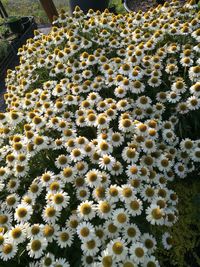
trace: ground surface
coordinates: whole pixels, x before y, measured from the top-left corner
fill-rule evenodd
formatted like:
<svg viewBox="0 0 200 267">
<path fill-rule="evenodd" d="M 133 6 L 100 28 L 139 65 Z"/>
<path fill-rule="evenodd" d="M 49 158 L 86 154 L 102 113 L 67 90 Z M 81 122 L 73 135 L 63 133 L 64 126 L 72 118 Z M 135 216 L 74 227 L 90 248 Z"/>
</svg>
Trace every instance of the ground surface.
<svg viewBox="0 0 200 267">
<path fill-rule="evenodd" d="M 136 12 L 140 11 L 138 10 L 146 11 L 150 8 L 153 7 L 153 8 L 157 6 L 158 4 L 156 1 L 156 0 L 127 0 L 127 5 L 129 8 L 130 9 Z M 184 3 L 186 1 L 184 0 L 180 0 L 180 2 Z M 159 0 L 157 1 L 161 1 L 159 3 L 162 1 L 163 0 Z M 168 0 L 167 0 L 167 2 L 171 2 Z"/>
</svg>

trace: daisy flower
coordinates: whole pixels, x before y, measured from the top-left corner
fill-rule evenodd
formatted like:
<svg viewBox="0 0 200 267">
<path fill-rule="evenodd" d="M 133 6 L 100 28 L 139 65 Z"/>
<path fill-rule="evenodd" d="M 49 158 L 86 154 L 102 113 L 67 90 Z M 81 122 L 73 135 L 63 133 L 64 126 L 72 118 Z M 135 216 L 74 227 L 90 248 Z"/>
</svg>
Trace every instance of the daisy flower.
<svg viewBox="0 0 200 267">
<path fill-rule="evenodd" d="M 160 267 L 160 264 L 159 263 L 154 256 L 153 257 L 152 255 L 147 257 L 146 256 L 145 261 L 143 265 L 145 267 L 150 267 L 148 266 L 156 267 Z"/>
<path fill-rule="evenodd" d="M 112 216 L 114 224 L 118 227 L 120 227 L 120 228 L 125 226 L 129 221 L 129 217 L 130 217 L 128 213 L 127 213 L 125 209 L 121 208 L 117 208 L 119 209 L 115 209 L 113 212 L 113 215 Z"/>
<path fill-rule="evenodd" d="M 171 248 L 173 244 L 173 239 L 171 235 L 167 232 L 165 232 L 162 237 L 162 243 L 164 247 L 164 248 L 168 250 L 171 249 Z"/>
<path fill-rule="evenodd" d="M 98 238 L 94 238 L 83 242 L 83 245 L 82 243 L 81 248 L 84 254 L 88 256 L 94 256 L 99 252 L 99 248 L 101 244 L 100 240 Z"/>
<path fill-rule="evenodd" d="M 43 225 L 37 224 L 32 224 L 34 225 L 29 225 L 26 230 L 27 234 L 27 237 L 30 239 L 34 238 L 38 238 L 42 237 L 43 233 L 42 231 L 43 229 Z"/>
<path fill-rule="evenodd" d="M 174 170 L 178 177 L 179 176 L 180 178 L 184 178 L 186 174 L 187 169 L 186 168 L 184 164 L 179 162 L 174 165 Z"/>
<path fill-rule="evenodd" d="M 128 249 L 126 245 L 126 243 L 123 239 L 119 238 L 117 239 L 115 239 L 111 241 L 107 244 L 107 248 L 108 254 L 112 255 L 112 256 L 117 262 L 122 261 L 125 259 L 128 253 Z"/>
<path fill-rule="evenodd" d="M 135 242 L 135 243 L 131 245 L 129 249 L 130 257 L 132 259 L 138 264 L 140 263 L 144 263 L 146 255 L 147 255 L 147 250 L 142 243 L 138 242 Z"/>
<path fill-rule="evenodd" d="M 78 214 L 78 216 L 81 218 L 87 221 L 90 220 L 95 217 L 95 212 L 93 204 L 93 201 L 86 201 L 82 202 L 77 208 Z"/>
<path fill-rule="evenodd" d="M 18 224 L 13 227 L 12 228 L 9 232 L 8 234 L 11 240 L 13 240 L 13 243 L 18 244 L 23 243 L 25 241 L 26 237 L 26 229 L 27 225 L 25 224 Z"/>
<path fill-rule="evenodd" d="M 131 185 L 127 184 L 128 185 L 122 185 L 122 187 L 120 189 L 120 196 L 121 196 L 123 201 L 125 202 L 129 202 L 135 197 L 135 193 L 134 189 Z"/>
<path fill-rule="evenodd" d="M 88 222 L 83 222 L 85 221 L 81 222 L 77 227 L 76 230 L 77 234 L 81 240 L 86 241 L 92 239 L 92 238 L 94 235 L 94 228 L 92 224 Z"/>
<path fill-rule="evenodd" d="M 67 260 L 63 258 L 59 258 L 55 260 L 54 266 L 56 267 L 60 266 L 58 267 L 70 267 L 70 264 L 66 261 Z"/>
<path fill-rule="evenodd" d="M 107 218 L 111 217 L 113 211 L 115 207 L 115 205 L 110 203 L 107 201 L 99 201 L 99 202 L 96 207 L 98 216 L 101 218 L 107 219 Z"/>
<path fill-rule="evenodd" d="M 52 253 L 48 253 L 43 257 L 41 258 L 40 263 L 43 267 L 53 267 L 55 261 L 55 257 Z"/>
<path fill-rule="evenodd" d="M 16 221 L 21 222 L 26 222 L 31 218 L 33 211 L 32 206 L 27 204 L 19 204 L 15 210 L 15 212 L 14 216 Z"/>
<path fill-rule="evenodd" d="M 115 147 L 118 147 L 122 145 L 124 141 L 124 136 L 119 132 L 113 132 L 111 138 L 112 145 Z"/>
<path fill-rule="evenodd" d="M 136 198 L 135 198 L 129 202 L 125 204 L 125 206 L 128 212 L 131 216 L 136 216 L 141 214 L 143 209 L 143 203 L 140 199 Z"/>
<path fill-rule="evenodd" d="M 14 257 L 16 255 L 17 251 L 17 246 L 15 242 L 10 242 L 9 240 L 7 241 L 2 245 L 0 253 L 0 257 L 3 261 L 7 261 Z"/>
<path fill-rule="evenodd" d="M 85 255 L 82 255 L 81 261 L 83 266 L 84 267 L 94 266 L 94 261 L 95 261 L 94 257 Z"/>
<path fill-rule="evenodd" d="M 50 204 L 58 210 L 63 210 L 61 209 L 66 208 L 69 203 L 69 202 L 70 197 L 69 196 L 66 192 L 60 191 L 57 192 L 51 195 L 50 200 Z"/>
<path fill-rule="evenodd" d="M 186 90 L 186 85 L 184 81 L 183 80 L 180 80 L 176 81 L 176 82 L 172 84 L 171 89 L 171 90 L 177 92 L 175 93 L 181 94 L 185 92 Z"/>
<path fill-rule="evenodd" d="M 200 98 L 197 98 L 196 96 L 192 96 L 188 98 L 187 101 L 188 108 L 191 110 L 195 110 L 199 109 L 200 105 Z"/>
<path fill-rule="evenodd" d="M 115 158 L 110 155 L 106 154 L 104 154 L 99 160 L 99 165 L 101 169 L 107 170 L 111 170 L 115 162 Z"/>
<path fill-rule="evenodd" d="M 127 147 L 125 147 L 122 152 L 122 156 L 123 160 L 127 162 L 128 163 L 133 163 L 137 162 L 138 158 L 139 158 L 139 154 L 136 150 L 135 148 Z"/>
<path fill-rule="evenodd" d="M 31 239 L 29 243 L 28 242 L 27 247 L 28 255 L 32 258 L 38 259 L 39 258 L 43 255 L 44 251 L 46 248 L 48 244 L 46 239 L 45 238 L 41 238 L 39 239 Z"/>
<path fill-rule="evenodd" d="M 109 202 L 114 203 L 118 201 L 120 197 L 120 187 L 116 185 L 111 185 L 110 187 L 106 189 L 106 194 L 105 192 L 106 198 Z"/>
<path fill-rule="evenodd" d="M 56 241 L 58 245 L 60 248 L 71 247 L 71 246 L 73 242 L 73 238 L 74 238 L 72 230 L 69 228 L 62 228 L 61 230 L 56 233 Z"/>
<path fill-rule="evenodd" d="M 66 167 L 70 162 L 69 156 L 68 158 L 67 155 L 62 155 L 64 154 L 60 155 L 59 155 L 55 162 L 55 166 L 59 169 L 62 169 Z"/>
<path fill-rule="evenodd" d="M 144 152 L 149 153 L 155 152 L 156 150 L 156 146 L 155 141 L 150 139 L 146 139 L 142 144 L 141 146 Z"/>
<path fill-rule="evenodd" d="M 93 187 L 92 188 L 96 186 L 100 185 L 101 181 L 100 178 L 101 180 L 100 172 L 98 170 L 94 169 L 89 171 L 88 171 L 85 176 L 85 180 L 89 187 Z"/>
<path fill-rule="evenodd" d="M 180 146 L 181 150 L 185 151 L 190 152 L 193 150 L 194 146 L 194 144 L 192 140 L 188 138 L 185 139 L 180 142 Z"/>
<path fill-rule="evenodd" d="M 106 249 L 107 250 L 104 250 L 102 251 L 100 257 L 99 255 L 98 259 L 100 263 L 98 264 L 101 266 L 108 266 L 112 267 L 116 266 L 116 262 L 112 254 Z"/>
<path fill-rule="evenodd" d="M 151 224 L 155 225 L 155 224 L 159 225 L 163 225 L 164 223 L 164 213 L 163 209 L 160 209 L 160 207 L 156 205 L 153 204 L 149 206 L 146 210 L 147 218 L 146 216 L 147 222 L 148 220 Z"/>
<path fill-rule="evenodd" d="M 196 82 L 196 83 L 192 85 L 189 89 L 191 94 L 192 94 L 197 97 L 199 97 L 200 95 L 200 82 Z"/>
<path fill-rule="evenodd" d="M 145 85 L 138 80 L 136 80 L 131 83 L 130 91 L 135 94 L 139 94 L 143 92 L 144 92 L 145 88 Z"/>
<path fill-rule="evenodd" d="M 125 227 L 124 228 L 122 232 L 123 239 L 127 241 L 129 243 L 130 243 L 134 242 L 138 240 L 141 234 L 141 233 L 137 225 L 135 224 L 130 224 Z"/>
<path fill-rule="evenodd" d="M 141 241 L 144 245 L 147 250 L 147 252 L 151 254 L 152 253 L 153 253 L 156 248 L 157 243 L 155 238 L 151 235 L 147 233 L 144 233 L 141 238 Z"/>
<path fill-rule="evenodd" d="M 43 210 L 42 215 L 43 220 L 47 223 L 55 223 L 58 219 L 60 215 L 60 211 L 55 208 L 54 206 L 48 205 L 46 206 L 45 206 Z"/>
<path fill-rule="evenodd" d="M 105 234 L 107 238 L 112 239 L 117 238 L 119 234 L 119 229 L 113 222 L 113 220 L 109 219 L 104 223 L 104 228 Z"/>
</svg>

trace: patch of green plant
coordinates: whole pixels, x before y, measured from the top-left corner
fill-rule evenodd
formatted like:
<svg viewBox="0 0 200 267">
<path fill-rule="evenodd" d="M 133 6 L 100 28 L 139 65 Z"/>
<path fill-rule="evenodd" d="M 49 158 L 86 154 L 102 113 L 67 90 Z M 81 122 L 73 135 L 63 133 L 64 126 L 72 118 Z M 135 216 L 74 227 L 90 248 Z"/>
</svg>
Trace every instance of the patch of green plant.
<svg viewBox="0 0 200 267">
<path fill-rule="evenodd" d="M 9 41 L 4 40 L 0 40 L 0 61 L 5 57 L 7 57 L 5 56 L 9 53 L 8 52 L 10 46 L 8 42 Z"/>
<path fill-rule="evenodd" d="M 110 8 L 114 7 L 116 11 L 116 13 L 125 13 L 126 11 L 122 2 L 122 0 L 110 0 L 109 5 Z"/>
<path fill-rule="evenodd" d="M 23 0 L 2 0 L 2 4 L 3 4 L 9 16 L 34 16 L 35 19 L 37 23 L 42 24 L 49 23 L 48 17 L 47 16 L 39 1 Z M 54 0 L 54 3 L 59 12 L 61 8 L 68 10 L 68 1 L 66 0 Z"/>
<path fill-rule="evenodd" d="M 159 247 L 156 253 L 159 260 L 161 266 L 178 267 L 196 267 L 200 266 L 199 248 L 200 244 L 200 182 L 198 179 L 199 177 L 194 174 L 184 180 L 180 180 L 173 183 L 172 189 L 176 192 L 179 197 L 178 209 L 179 211 L 179 218 L 177 223 L 170 229 L 167 231 L 172 235 L 174 244 L 172 249 L 168 250 Z M 158 226 L 155 231 L 158 235 Z"/>
<path fill-rule="evenodd" d="M 11 22 L 9 23 L 14 22 L 15 22 L 19 20 L 21 18 L 18 16 L 11 16 L 7 18 L 6 21 L 7 22 Z"/>
</svg>

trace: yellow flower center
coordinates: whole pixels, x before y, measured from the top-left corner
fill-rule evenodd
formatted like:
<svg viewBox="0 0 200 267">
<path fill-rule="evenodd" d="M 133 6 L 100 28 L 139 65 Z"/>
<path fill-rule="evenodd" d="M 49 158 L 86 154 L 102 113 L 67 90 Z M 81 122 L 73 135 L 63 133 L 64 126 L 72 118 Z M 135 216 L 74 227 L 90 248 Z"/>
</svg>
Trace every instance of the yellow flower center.
<svg viewBox="0 0 200 267">
<path fill-rule="evenodd" d="M 69 167 L 65 168 L 63 171 L 63 175 L 67 178 L 71 177 L 73 173 L 71 168 Z"/>
<path fill-rule="evenodd" d="M 34 193 L 38 192 L 39 188 L 39 186 L 35 183 L 34 183 L 30 186 L 30 190 L 33 194 Z"/>
<path fill-rule="evenodd" d="M 135 249 L 135 254 L 138 258 L 142 258 L 144 255 L 144 250 L 142 248 L 138 247 Z"/>
<path fill-rule="evenodd" d="M 147 263 L 147 267 L 156 267 L 156 264 L 152 261 L 150 261 Z"/>
<path fill-rule="evenodd" d="M 127 217 L 126 214 L 122 213 L 121 213 L 117 215 L 117 221 L 122 224 L 126 222 L 127 221 Z"/>
<path fill-rule="evenodd" d="M 67 158 L 64 156 L 60 156 L 58 161 L 59 161 L 60 164 L 63 165 L 67 163 Z"/>
<path fill-rule="evenodd" d="M 22 233 L 22 230 L 20 228 L 16 228 L 14 229 L 13 229 L 11 233 L 13 238 L 16 239 L 20 237 Z"/>
<path fill-rule="evenodd" d="M 75 227 L 76 229 L 78 225 L 78 221 L 76 220 L 70 220 L 70 224 L 69 222 L 71 228 L 75 229 Z"/>
<path fill-rule="evenodd" d="M 154 194 L 154 189 L 152 188 L 147 188 L 145 192 L 148 197 L 152 197 Z"/>
<path fill-rule="evenodd" d="M 127 198 L 131 197 L 133 193 L 132 192 L 131 188 L 124 188 L 122 191 L 123 196 Z"/>
<path fill-rule="evenodd" d="M 5 244 L 2 248 L 2 252 L 7 255 L 11 253 L 13 249 L 13 248 L 12 244 Z"/>
<path fill-rule="evenodd" d="M 40 250 L 40 249 L 42 245 L 40 240 L 33 240 L 31 244 L 31 248 L 33 251 L 37 251 Z"/>
<path fill-rule="evenodd" d="M 111 205 L 107 202 L 102 202 L 100 205 L 100 210 L 104 213 L 109 213 L 111 209 Z"/>
<path fill-rule="evenodd" d="M 102 260 L 102 263 L 103 267 L 111 267 L 113 262 L 112 257 L 110 256 L 104 256 Z"/>
<path fill-rule="evenodd" d="M 146 239 L 145 242 L 145 246 L 148 250 L 149 249 L 153 248 L 154 243 L 153 242 L 151 239 Z"/>
<path fill-rule="evenodd" d="M 53 182 L 52 184 L 51 182 L 50 189 L 50 190 L 57 191 L 60 189 L 60 186 L 58 182 Z"/>
<path fill-rule="evenodd" d="M 173 243 L 173 241 L 172 236 L 171 238 L 170 236 L 166 238 L 166 240 L 167 244 L 172 245 Z"/>
<path fill-rule="evenodd" d="M 44 174 L 42 175 L 42 179 L 44 182 L 48 182 L 51 178 L 52 177 L 48 174 Z"/>
<path fill-rule="evenodd" d="M 52 226 L 48 225 L 47 224 L 44 228 L 43 232 L 45 237 L 51 237 L 54 233 L 54 228 Z"/>
<path fill-rule="evenodd" d="M 108 231 L 111 233 L 115 233 L 116 232 L 118 228 L 112 223 L 108 225 Z"/>
<path fill-rule="evenodd" d="M 52 259 L 50 258 L 45 258 L 44 263 L 45 266 L 50 266 L 52 263 Z"/>
<path fill-rule="evenodd" d="M 118 255 L 122 254 L 124 248 L 122 243 L 120 242 L 115 242 L 112 247 L 113 252 Z"/>
<path fill-rule="evenodd" d="M 64 198 L 62 194 L 56 194 L 53 198 L 53 199 L 56 204 L 60 204 L 64 202 Z"/>
<path fill-rule="evenodd" d="M 82 203 L 80 210 L 82 214 L 86 215 L 90 214 L 92 209 L 91 208 L 90 204 L 86 203 L 84 203 L 83 205 Z"/>
<path fill-rule="evenodd" d="M 27 209 L 22 207 L 23 208 L 19 208 L 17 211 L 17 215 L 21 218 L 24 218 L 27 214 Z"/>
<path fill-rule="evenodd" d="M 96 173 L 92 172 L 90 174 L 89 172 L 88 179 L 88 180 L 92 182 L 96 181 L 98 177 Z"/>
<path fill-rule="evenodd" d="M 135 149 L 128 149 L 126 153 L 127 157 L 130 158 L 134 158 L 136 155 Z"/>
<path fill-rule="evenodd" d="M 162 210 L 161 212 L 160 208 L 157 208 L 153 209 L 151 213 L 153 218 L 157 220 L 161 219 L 163 217 Z"/>
<path fill-rule="evenodd" d="M 37 235 L 40 231 L 40 227 L 36 225 L 34 225 L 33 227 L 32 225 L 31 232 L 32 235 Z"/>
<path fill-rule="evenodd" d="M 60 234 L 60 239 L 64 242 L 66 242 L 69 238 L 69 234 L 65 232 L 64 232 Z"/>
<path fill-rule="evenodd" d="M 128 236 L 132 238 L 133 237 L 135 237 L 136 233 L 136 232 L 135 228 L 131 227 L 129 227 L 127 231 Z"/>
<path fill-rule="evenodd" d="M 46 214 L 48 217 L 52 217 L 55 216 L 56 212 L 55 208 L 53 207 L 48 207 L 46 210 Z"/>
<path fill-rule="evenodd" d="M 132 263 L 127 261 L 127 263 L 126 261 L 123 265 L 123 267 L 134 267 L 136 266 Z"/>
<path fill-rule="evenodd" d="M 96 244 L 95 240 L 91 240 L 86 243 L 88 249 L 94 249 L 96 245 Z"/>
<path fill-rule="evenodd" d="M 139 205 L 138 201 L 136 200 L 132 201 L 131 200 L 130 205 L 131 209 L 136 211 L 137 210 L 138 210 L 140 206 Z"/>
<path fill-rule="evenodd" d="M 16 202 L 16 198 L 13 196 L 9 196 L 6 198 L 6 202 L 9 206 L 13 206 Z"/>
</svg>

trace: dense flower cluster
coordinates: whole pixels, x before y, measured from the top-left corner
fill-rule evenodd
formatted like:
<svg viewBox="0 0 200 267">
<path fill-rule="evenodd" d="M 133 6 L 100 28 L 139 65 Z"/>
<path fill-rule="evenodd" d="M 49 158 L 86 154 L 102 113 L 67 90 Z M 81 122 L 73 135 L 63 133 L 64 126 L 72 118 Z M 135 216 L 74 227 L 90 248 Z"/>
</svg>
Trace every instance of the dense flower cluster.
<svg viewBox="0 0 200 267">
<path fill-rule="evenodd" d="M 62 12 L 48 36 L 37 32 L 20 51 L 20 65 L 13 71 L 9 71 L 6 82 L 8 91 L 5 97 L 8 107 L 7 112 L 0 114 L 1 137 L 0 142 L 0 181 L 1 197 L 0 220 L 0 258 L 5 261 L 26 257 L 29 262 L 26 266 L 76 266 L 77 255 L 82 255 L 80 266 L 107 267 L 156 267 L 160 266 L 154 255 L 156 248 L 163 245 L 167 249 L 171 248 L 173 241 L 166 229 L 174 224 L 178 219 L 177 194 L 167 186 L 175 179 L 186 177 L 200 161 L 200 140 L 182 139 L 176 135 L 179 118 L 200 108 L 200 68 L 199 64 L 200 40 L 200 32 L 199 28 L 200 16 L 193 1 L 187 3 L 181 8 L 178 1 L 145 12 L 131 13 L 124 15 L 114 15 L 106 11 L 102 13 L 90 11 L 85 15 L 77 7 L 73 18 Z M 164 228 L 162 236 L 154 237 L 151 232 L 151 226 Z"/>
</svg>

